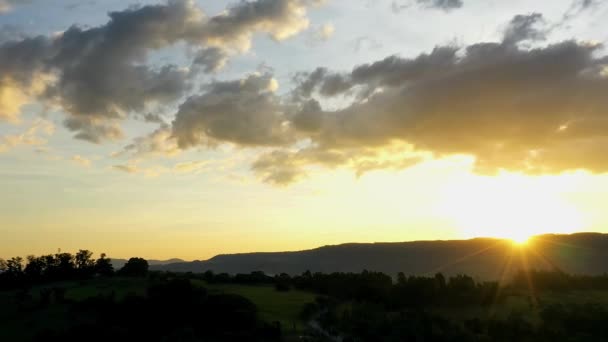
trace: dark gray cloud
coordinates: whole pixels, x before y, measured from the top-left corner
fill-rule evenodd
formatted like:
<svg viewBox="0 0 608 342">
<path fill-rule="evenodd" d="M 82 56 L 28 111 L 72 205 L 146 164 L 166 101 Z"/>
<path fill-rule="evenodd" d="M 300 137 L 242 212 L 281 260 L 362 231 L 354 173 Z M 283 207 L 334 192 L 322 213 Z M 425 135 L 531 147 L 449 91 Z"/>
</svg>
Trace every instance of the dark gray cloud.
<svg viewBox="0 0 608 342">
<path fill-rule="evenodd" d="M 48 38 L 40 36 L 39 37 L 27 38 L 20 40 L 11 40 L 0 45 L 0 78 L 5 79 L 9 78 L 17 83 L 26 85 L 32 82 L 40 72 L 46 68 L 46 62 L 51 54 L 52 44 Z"/>
<path fill-rule="evenodd" d="M 561 20 L 556 26 L 560 26 L 565 25 L 571 20 L 575 18 L 590 9 L 595 8 L 599 6 L 603 3 L 605 3 L 605 0 L 573 0 L 570 6 L 564 14 Z"/>
<path fill-rule="evenodd" d="M 74 137 L 77 139 L 84 140 L 93 143 L 100 143 L 107 139 L 112 140 L 117 140 L 123 138 L 123 133 L 117 120 L 110 120 L 97 118 L 93 116 L 72 116 L 65 119 L 64 123 L 65 127 L 72 131 L 76 132 Z"/>
<path fill-rule="evenodd" d="M 44 82 L 42 74 L 47 68 L 45 62 L 50 53 L 51 47 L 51 43 L 49 39 L 45 37 L 36 37 L 34 38 L 27 38 L 20 40 L 9 40 L 8 42 L 0 43 L 0 120 L 16 121 L 19 113 L 20 107 L 28 102 L 30 97 L 40 93 L 44 88 Z"/>
<path fill-rule="evenodd" d="M 401 3 L 395 0 L 391 3 L 391 10 L 396 13 L 397 13 L 414 5 L 420 6 L 424 8 L 431 9 L 439 9 L 445 11 L 449 11 L 460 8 L 464 5 L 462 0 L 412 0 L 407 3 Z"/>
<path fill-rule="evenodd" d="M 464 5 L 462 0 L 416 0 L 417 3 L 426 7 L 431 8 L 435 8 L 448 11 L 451 10 L 455 9 L 460 8 Z"/>
<path fill-rule="evenodd" d="M 275 93 L 279 85 L 270 74 L 253 74 L 244 79 L 233 81 L 216 81 L 208 85 L 202 95 L 193 96 L 186 100 L 180 107 L 173 123 L 173 134 L 177 139 L 179 146 L 183 148 L 199 145 L 212 145 L 218 142 L 229 142 L 241 145 L 253 146 L 260 145 L 280 145 L 288 142 L 289 137 L 286 131 L 288 127 L 284 125 L 285 119 L 282 107 Z"/>
<path fill-rule="evenodd" d="M 131 113 L 140 113 L 160 103 L 171 103 L 186 94 L 190 90 L 193 73 L 200 66 L 204 72 L 216 71 L 224 65 L 229 55 L 248 50 L 252 35 L 257 32 L 268 33 L 273 39 L 282 40 L 307 28 L 306 8 L 319 2 L 310 0 L 259 0 L 251 2 L 240 2 L 230 7 L 219 15 L 208 17 L 193 0 L 169 0 L 166 4 L 131 7 L 127 10 L 109 13 L 110 20 L 105 25 L 91 28 L 71 27 L 61 34 L 51 37 L 28 38 L 0 45 L 0 87 L 20 92 L 20 103 L 0 104 L 0 116 L 5 117 L 15 117 L 8 111 L 15 111 L 31 92 L 24 92 L 30 84 L 43 74 L 52 76 L 44 86 L 42 98 L 60 106 L 70 115 L 65 124 L 67 128 L 74 131 L 76 138 L 97 142 L 121 136 L 117 123 Z M 178 42 L 183 42 L 200 49 L 194 61 L 195 70 L 188 70 L 175 65 L 153 66 L 147 64 L 147 57 L 151 51 L 171 46 Z"/>
<path fill-rule="evenodd" d="M 163 118 L 160 114 L 156 113 L 147 113 L 143 115 L 143 120 L 147 122 L 154 123 L 158 123 L 160 124 L 165 122 Z"/>
<path fill-rule="evenodd" d="M 251 2 L 242 1 L 228 9 L 226 13 L 211 18 L 205 25 L 204 33 L 211 41 L 227 42 L 239 42 L 246 46 L 250 43 L 250 36 L 254 31 L 267 32 L 274 40 L 281 40 L 289 37 L 309 27 L 309 22 L 305 15 L 307 7 L 322 4 L 322 0 L 258 0 Z"/>
<path fill-rule="evenodd" d="M 229 56 L 226 52 L 220 48 L 214 47 L 210 47 L 208 48 L 204 48 L 198 51 L 193 61 L 194 66 L 202 68 L 202 72 L 209 73 L 216 72 L 223 68 L 227 62 Z"/>
<path fill-rule="evenodd" d="M 533 13 L 526 15 L 516 15 L 510 22 L 505 31 L 503 41 L 507 44 L 515 44 L 527 40 L 545 40 L 547 32 L 541 26 L 545 23 L 541 13 Z"/>
<path fill-rule="evenodd" d="M 294 94 L 299 98 L 307 98 L 316 93 L 325 97 L 332 97 L 350 91 L 357 86 L 367 91 L 380 87 L 401 85 L 405 82 L 412 82 L 420 79 L 438 77 L 453 67 L 457 57 L 458 47 L 452 46 L 436 47 L 430 54 L 422 54 L 413 59 L 402 58 L 398 56 L 390 56 L 382 60 L 372 63 L 355 67 L 350 74 L 343 74 L 332 72 L 324 68 L 319 68 L 309 73 L 299 73 L 295 75 L 294 80 L 297 85 Z M 367 93 L 363 90 L 362 94 Z"/>
</svg>

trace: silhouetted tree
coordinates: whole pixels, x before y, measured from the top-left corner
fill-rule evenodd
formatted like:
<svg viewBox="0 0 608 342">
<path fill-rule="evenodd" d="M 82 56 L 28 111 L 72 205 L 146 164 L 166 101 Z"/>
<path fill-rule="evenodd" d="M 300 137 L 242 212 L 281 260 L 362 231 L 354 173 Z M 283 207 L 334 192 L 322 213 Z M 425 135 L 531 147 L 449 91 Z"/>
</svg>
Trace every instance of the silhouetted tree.
<svg viewBox="0 0 608 342">
<path fill-rule="evenodd" d="M 140 258 L 134 257 L 136 258 L 130 258 L 126 264 L 119 270 L 119 275 L 128 276 L 135 276 L 133 277 L 145 276 L 147 275 L 149 266 L 147 260 Z"/>
<path fill-rule="evenodd" d="M 27 263 L 24 269 L 25 274 L 30 281 L 36 282 L 41 280 L 46 270 L 46 263 L 44 258 L 31 255 L 27 257 Z"/>
<path fill-rule="evenodd" d="M 5 272 L 7 269 L 7 264 L 6 260 L 5 260 L 1 258 L 0 259 L 0 273 Z"/>
<path fill-rule="evenodd" d="M 435 276 L 436 284 L 439 290 L 444 290 L 446 287 L 446 280 L 443 274 L 441 273 L 437 273 Z"/>
<path fill-rule="evenodd" d="M 93 252 L 86 250 L 81 250 L 74 256 L 75 267 L 77 271 L 80 276 L 91 276 L 94 272 L 95 262 L 92 258 Z"/>
<path fill-rule="evenodd" d="M 282 292 L 289 291 L 291 288 L 291 278 L 288 274 L 284 273 L 280 273 L 282 274 L 275 276 L 274 280 L 275 284 L 275 289 Z"/>
<path fill-rule="evenodd" d="M 102 253 L 99 258 L 95 261 L 95 264 L 94 269 L 95 273 L 104 276 L 109 276 L 113 274 L 114 273 L 114 269 L 112 263 L 111 264 L 111 259 L 107 258 L 105 253 Z"/>
<path fill-rule="evenodd" d="M 21 276 L 23 273 L 23 258 L 19 257 L 14 257 L 6 261 L 6 273 L 12 276 Z"/>
<path fill-rule="evenodd" d="M 72 278 L 75 274 L 75 267 L 74 256 L 70 253 L 56 253 L 53 268 L 53 275 L 58 279 L 67 279 Z"/>
<path fill-rule="evenodd" d="M 204 280 L 209 283 L 213 282 L 214 278 L 214 272 L 210 270 L 207 270 L 207 271 L 203 273 L 203 280 Z"/>
</svg>

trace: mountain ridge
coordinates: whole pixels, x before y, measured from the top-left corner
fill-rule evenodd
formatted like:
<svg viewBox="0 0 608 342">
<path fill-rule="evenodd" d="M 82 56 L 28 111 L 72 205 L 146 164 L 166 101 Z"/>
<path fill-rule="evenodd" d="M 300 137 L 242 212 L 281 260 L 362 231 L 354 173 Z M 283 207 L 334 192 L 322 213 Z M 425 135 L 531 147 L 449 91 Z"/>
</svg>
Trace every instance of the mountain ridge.
<svg viewBox="0 0 608 342">
<path fill-rule="evenodd" d="M 466 273 L 481 279 L 495 280 L 519 269 L 561 269 L 569 273 L 582 274 L 602 274 L 608 271 L 608 241 L 608 234 L 596 233 L 578 233 L 569 235 L 563 234 L 547 234 L 533 237 L 527 246 L 516 246 L 511 240 L 495 238 L 477 238 L 466 240 L 431 240 L 399 242 L 351 243 L 323 246 L 311 249 L 297 251 L 220 254 L 206 260 L 152 265 L 150 269 L 180 272 L 202 272 L 207 271 L 231 273 L 248 273 L 254 271 L 262 271 L 268 274 L 286 273 L 291 274 L 299 274 L 307 270 L 314 272 L 359 272 L 365 270 L 383 272 L 393 276 L 400 272 L 412 275 L 427 275 L 436 272 L 451 274 Z"/>
</svg>

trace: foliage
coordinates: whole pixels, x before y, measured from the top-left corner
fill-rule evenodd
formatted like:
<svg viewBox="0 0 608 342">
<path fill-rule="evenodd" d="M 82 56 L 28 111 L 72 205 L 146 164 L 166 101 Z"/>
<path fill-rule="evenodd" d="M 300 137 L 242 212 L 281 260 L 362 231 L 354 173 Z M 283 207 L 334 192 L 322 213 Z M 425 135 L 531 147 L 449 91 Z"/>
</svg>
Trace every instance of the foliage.
<svg viewBox="0 0 608 342">
<path fill-rule="evenodd" d="M 130 258 L 126 264 L 118 271 L 118 274 L 124 276 L 143 277 L 147 275 L 149 267 L 147 260 L 140 258 Z"/>
<path fill-rule="evenodd" d="M 96 275 L 109 276 L 113 274 L 113 269 L 109 259 L 106 258 L 104 253 L 98 260 L 92 259 L 93 253 L 87 250 L 80 250 L 75 254 L 57 252 L 59 253 L 39 256 L 31 255 L 27 256 L 25 266 L 24 261 L 21 257 L 14 257 L 8 260 L 0 262 L 0 289 L 13 289 L 27 287 L 37 284 L 60 281 L 91 278 Z"/>
</svg>

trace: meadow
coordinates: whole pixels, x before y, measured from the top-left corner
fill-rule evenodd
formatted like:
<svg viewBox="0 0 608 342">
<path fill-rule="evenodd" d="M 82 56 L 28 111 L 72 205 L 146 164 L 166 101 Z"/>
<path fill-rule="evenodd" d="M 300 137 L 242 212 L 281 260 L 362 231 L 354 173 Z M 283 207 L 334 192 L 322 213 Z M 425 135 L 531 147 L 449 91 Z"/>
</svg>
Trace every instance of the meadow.
<svg viewBox="0 0 608 342">
<path fill-rule="evenodd" d="M 68 281 L 33 287 L 25 294 L 14 291 L 0 291 L 0 341 L 26 341 L 31 339 L 33 331 L 68 326 L 70 319 L 70 313 L 66 304 L 55 302 L 48 306 L 41 307 L 36 304 L 40 299 L 43 289 L 65 288 L 65 297 L 66 301 L 79 302 L 93 297 L 114 295 L 117 300 L 121 300 L 130 295 L 144 296 L 151 280 L 144 278 L 114 277 L 93 279 L 78 281 Z M 193 285 L 203 287 L 211 294 L 223 293 L 239 295 L 248 299 L 257 306 L 259 318 L 269 323 L 280 322 L 282 328 L 285 335 L 295 335 L 304 331 L 306 323 L 298 317 L 305 304 L 314 302 L 316 295 L 309 292 L 294 290 L 279 292 L 271 284 L 253 285 L 229 284 L 209 284 L 200 280 L 192 280 Z M 16 297 L 23 297 L 19 301 Z"/>
</svg>

